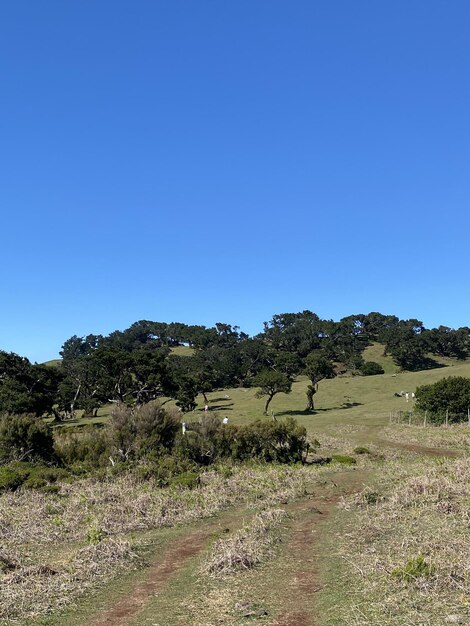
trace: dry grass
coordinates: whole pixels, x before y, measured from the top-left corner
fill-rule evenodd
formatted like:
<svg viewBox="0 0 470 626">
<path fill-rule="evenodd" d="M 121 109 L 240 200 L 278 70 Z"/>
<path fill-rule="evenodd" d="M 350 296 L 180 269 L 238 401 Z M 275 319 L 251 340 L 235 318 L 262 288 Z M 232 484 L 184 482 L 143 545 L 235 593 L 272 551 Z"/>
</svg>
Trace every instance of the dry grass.
<svg viewBox="0 0 470 626">
<path fill-rule="evenodd" d="M 349 531 L 342 538 L 340 552 L 347 566 L 348 577 L 344 582 L 345 589 L 350 588 L 357 600 L 337 608 L 344 623 L 353 626 L 440 626 L 447 623 L 469 623 L 470 617 L 470 464 L 465 458 L 453 461 L 423 461 L 412 464 L 392 463 L 384 470 L 379 488 L 365 490 L 352 499 L 343 503 L 343 507 L 356 511 L 348 525 Z"/>
<path fill-rule="evenodd" d="M 280 502 L 292 500 L 305 493 L 306 484 L 332 471 L 327 468 L 264 466 L 249 468 L 234 468 L 231 476 L 224 477 L 214 471 L 202 474 L 200 487 L 193 490 L 159 489 L 153 482 L 142 482 L 132 475 L 125 475 L 102 481 L 86 479 L 62 486 L 59 494 L 46 494 L 34 491 L 21 491 L 0 495 L 0 583 L 2 591 L 0 598 L 0 621 L 6 624 L 43 614 L 62 607 L 96 584 L 135 564 L 134 544 L 126 541 L 130 533 L 137 542 L 136 532 L 173 526 L 212 516 L 224 509 L 237 505 L 259 508 L 273 507 Z"/>
<path fill-rule="evenodd" d="M 392 425 L 383 429 L 382 433 L 384 438 L 400 442 L 412 443 L 423 446 L 448 448 L 466 451 L 470 451 L 470 426 L 467 424 L 455 424 L 448 427 L 442 426 L 427 426 L 425 429 L 423 426 L 405 425 Z"/>
<path fill-rule="evenodd" d="M 211 552 L 207 557 L 201 568 L 201 573 L 213 576 L 232 574 L 255 567 L 271 554 L 274 546 L 278 540 L 278 536 L 275 531 L 287 515 L 286 511 L 279 509 L 267 509 L 255 515 L 252 522 L 228 538 L 221 538 L 215 543 Z"/>
<path fill-rule="evenodd" d="M 135 561 L 136 557 L 127 541 L 116 539 L 109 539 L 94 545 L 87 546 L 79 550 L 66 566 L 57 568 L 42 564 L 30 564 L 30 560 L 26 555 L 16 561 L 16 565 L 3 575 L 1 582 L 2 591 L 0 604 L 1 610 L 0 615 L 3 620 L 9 621 L 13 620 L 17 621 L 27 616 L 44 614 L 61 607 L 96 584 L 114 576 L 117 572 Z"/>
</svg>

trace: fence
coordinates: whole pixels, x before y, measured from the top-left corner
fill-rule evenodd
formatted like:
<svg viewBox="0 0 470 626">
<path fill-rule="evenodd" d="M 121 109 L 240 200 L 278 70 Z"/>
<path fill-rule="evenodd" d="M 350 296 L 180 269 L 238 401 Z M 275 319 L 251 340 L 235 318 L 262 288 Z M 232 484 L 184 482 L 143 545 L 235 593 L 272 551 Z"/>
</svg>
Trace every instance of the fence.
<svg viewBox="0 0 470 626">
<path fill-rule="evenodd" d="M 428 411 L 421 412 L 411 411 L 391 411 L 389 415 L 389 424 L 400 424 L 417 425 L 425 427 L 428 426 L 445 426 L 447 427 L 451 424 L 461 424 L 467 422 L 470 427 L 470 407 L 465 414 L 452 413 L 448 410 L 438 413 L 432 413 Z"/>
</svg>

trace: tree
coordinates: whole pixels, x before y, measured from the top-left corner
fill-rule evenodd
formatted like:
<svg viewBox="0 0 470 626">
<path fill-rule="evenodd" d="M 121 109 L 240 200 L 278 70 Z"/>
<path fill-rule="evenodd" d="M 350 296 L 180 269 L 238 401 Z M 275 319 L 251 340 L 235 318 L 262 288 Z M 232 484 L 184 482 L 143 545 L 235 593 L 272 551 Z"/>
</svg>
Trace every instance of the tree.
<svg viewBox="0 0 470 626">
<path fill-rule="evenodd" d="M 287 393 L 285 394 L 291 393 L 292 381 L 287 374 L 280 372 L 266 369 L 260 372 L 253 380 L 253 386 L 260 387 L 260 390 L 255 394 L 258 399 L 267 395 L 267 399 L 264 410 L 264 415 L 267 415 L 269 405 L 275 395 L 279 393 Z"/>
<path fill-rule="evenodd" d="M 41 365 L 31 365 L 28 359 L 19 356 L 15 354 L 0 351 L 0 411 L 18 414 L 29 413 L 39 416 L 45 413 L 50 413 L 56 400 L 58 386 L 63 374 L 60 369 Z"/>
<path fill-rule="evenodd" d="M 314 404 L 313 397 L 318 389 L 318 383 L 322 380 L 328 378 L 334 378 L 336 374 L 333 363 L 320 352 L 312 352 L 306 359 L 306 364 L 304 372 L 309 378 L 311 383 L 307 388 L 307 405 L 305 410 L 308 412 L 314 412 Z"/>
<path fill-rule="evenodd" d="M 178 388 L 175 394 L 176 405 L 180 408 L 182 412 L 189 412 L 194 410 L 197 405 L 196 398 L 198 393 L 197 382 L 192 376 L 184 375 L 177 380 Z"/>
</svg>

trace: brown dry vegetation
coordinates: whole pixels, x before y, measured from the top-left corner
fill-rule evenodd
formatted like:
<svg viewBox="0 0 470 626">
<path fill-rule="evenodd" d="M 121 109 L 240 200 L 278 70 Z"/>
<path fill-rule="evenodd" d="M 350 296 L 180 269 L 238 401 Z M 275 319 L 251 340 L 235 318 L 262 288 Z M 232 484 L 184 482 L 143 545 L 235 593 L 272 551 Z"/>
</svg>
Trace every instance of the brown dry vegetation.
<svg viewBox="0 0 470 626">
<path fill-rule="evenodd" d="M 420 445 L 443 448 L 450 448 L 467 451 L 470 450 L 470 426 L 467 424 L 453 424 L 446 428 L 445 426 L 430 426 L 425 428 L 421 426 L 393 425 L 387 427 L 383 429 L 382 433 L 385 438 L 395 441 L 406 441 Z"/>
<path fill-rule="evenodd" d="M 328 472 L 328 468 L 262 466 L 250 468 L 234 468 L 227 478 L 212 470 L 202 475 L 200 487 L 192 490 L 160 489 L 151 481 L 141 482 L 131 474 L 100 481 L 89 479 L 62 485 L 59 495 L 30 491 L 21 491 L 0 495 L 0 538 L 2 546 L 0 576 L 2 591 L 0 599 L 0 620 L 7 623 L 46 613 L 62 607 L 91 587 L 113 576 L 122 569 L 134 566 L 137 558 L 133 548 L 139 541 L 131 535 L 139 531 L 172 526 L 208 517 L 232 506 L 271 507 L 280 502 L 294 499 L 303 493 L 307 482 Z"/>
<path fill-rule="evenodd" d="M 256 565 L 260 563 L 271 554 L 277 539 L 275 531 L 288 514 L 282 509 L 267 509 L 255 515 L 250 524 L 246 526 L 228 538 L 222 538 L 217 541 L 201 567 L 201 573 L 214 576 L 232 574 L 245 569 L 251 569 Z"/>
<path fill-rule="evenodd" d="M 436 626 L 448 623 L 470 623 L 470 557 L 468 532 L 470 516 L 470 464 L 468 459 L 451 460 L 435 459 L 416 462 L 412 464 L 391 463 L 384 467 L 377 487 L 368 488 L 343 503 L 351 515 L 339 549 L 344 569 L 343 586 L 355 600 L 338 606 L 334 620 L 325 623 L 359 626 L 397 626 L 403 625 Z"/>
</svg>

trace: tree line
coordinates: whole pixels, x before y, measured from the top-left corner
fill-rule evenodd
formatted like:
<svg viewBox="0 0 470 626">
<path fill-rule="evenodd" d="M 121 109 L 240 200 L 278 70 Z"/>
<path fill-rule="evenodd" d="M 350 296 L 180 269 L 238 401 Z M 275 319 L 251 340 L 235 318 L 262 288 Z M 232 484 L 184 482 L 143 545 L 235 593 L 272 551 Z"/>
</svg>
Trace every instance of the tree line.
<svg viewBox="0 0 470 626">
<path fill-rule="evenodd" d="M 72 336 L 63 343 L 60 367 L 32 364 L 25 358 L 15 354 L 0 351 L 0 411 L 16 414 L 54 415 L 57 420 L 68 419 L 79 409 L 92 416 L 100 406 L 111 403 L 140 407 L 159 398 L 172 398 L 184 413 L 195 408 L 197 394 L 205 395 L 213 390 L 239 386 L 259 388 L 258 394 L 266 397 L 265 413 L 275 393 L 289 393 L 294 377 L 304 373 L 310 380 L 307 390 L 306 411 L 314 411 L 314 397 L 320 381 L 347 370 L 359 375 L 384 373 L 378 363 L 364 362 L 363 351 L 372 342 L 383 343 L 385 355 L 391 355 L 400 369 L 414 371 L 435 366 L 432 355 L 464 359 L 470 354 L 470 329 L 466 327 L 455 329 L 443 326 L 429 330 L 417 319 L 405 320 L 375 312 L 345 317 L 338 321 L 326 320 L 308 310 L 303 312 L 278 314 L 264 324 L 263 331 L 253 338 L 230 324 L 218 323 L 213 327 L 141 320 L 123 331 L 115 331 L 106 336 L 90 334 L 84 337 Z M 186 346 L 192 349 L 189 355 L 174 353 L 174 347 Z"/>
</svg>

